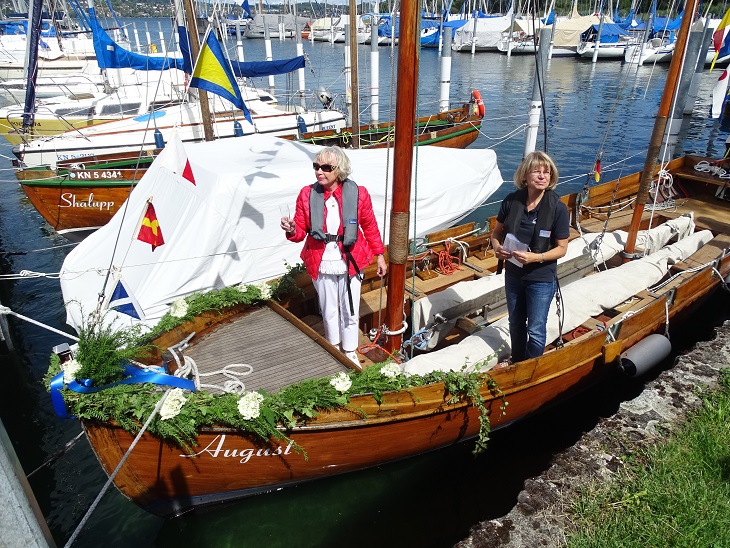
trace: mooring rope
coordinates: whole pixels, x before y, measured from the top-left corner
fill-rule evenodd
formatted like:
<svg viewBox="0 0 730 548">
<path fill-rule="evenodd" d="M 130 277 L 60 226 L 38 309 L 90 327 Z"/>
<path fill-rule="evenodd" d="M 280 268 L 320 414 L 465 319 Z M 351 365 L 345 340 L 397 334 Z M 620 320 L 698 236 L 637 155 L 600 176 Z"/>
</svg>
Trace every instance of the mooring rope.
<svg viewBox="0 0 730 548">
<path fill-rule="evenodd" d="M 20 314 L 13 311 L 8 307 L 0 304 L 0 314 L 11 315 L 48 330 L 57 334 L 59 334 L 69 338 L 77 342 L 79 341 L 79 338 L 75 336 L 70 334 L 28 317 Z"/>
<path fill-rule="evenodd" d="M 164 393 L 140 430 L 130 446 L 121 459 L 114 471 L 110 474 L 108 479 L 82 519 L 65 545 L 65 547 L 70 547 L 75 541 L 79 534 L 94 511 L 116 476 L 119 472 L 129 456 L 134 449 L 148 427 L 161 408 L 172 389 L 168 388 Z"/>
</svg>

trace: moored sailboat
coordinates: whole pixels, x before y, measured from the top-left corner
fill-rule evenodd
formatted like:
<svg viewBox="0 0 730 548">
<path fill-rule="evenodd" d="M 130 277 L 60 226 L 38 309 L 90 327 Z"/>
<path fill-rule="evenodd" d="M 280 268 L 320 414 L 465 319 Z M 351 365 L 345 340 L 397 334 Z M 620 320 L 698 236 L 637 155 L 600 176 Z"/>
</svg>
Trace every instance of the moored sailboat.
<svg viewBox="0 0 730 548">
<path fill-rule="evenodd" d="M 146 433 L 130 451 L 134 437 L 105 411 L 84 412 L 80 396 L 65 391 L 71 410 L 79 416 L 100 462 L 126 496 L 150 511 L 171 514 L 202 504 L 222 501 L 303 481 L 371 466 L 441 447 L 484 433 L 484 426 L 499 428 L 550 405 L 615 371 L 622 353 L 688 316 L 693 305 L 712 294 L 730 273 L 729 239 L 730 217 L 727 204 L 714 195 L 725 187 L 722 179 L 695 169 L 698 158 L 682 158 L 666 166 L 684 197 L 676 210 L 655 211 L 656 217 L 676 222 L 661 237 L 653 233 L 644 240 L 647 250 L 658 237 L 663 245 L 680 234 L 688 236 L 647 261 L 637 260 L 624 270 L 608 260 L 610 239 L 621 244 L 632 241 L 651 220 L 644 212 L 648 183 L 658 170 L 649 167 L 643 180 L 637 175 L 595 186 L 564 199 L 576 217 L 573 256 L 563 263 L 563 276 L 576 280 L 565 287 L 571 306 L 585 296 L 604 296 L 607 276 L 619 284 L 631 282 L 630 295 L 611 295 L 616 302 L 595 302 L 594 309 L 577 312 L 567 331 L 560 331 L 543 356 L 518 363 L 494 365 L 503 355 L 500 325 L 495 325 L 501 300 L 498 276 L 478 276 L 496 269 L 486 234 L 468 234 L 473 227 L 429 235 L 434 250 L 448 252 L 444 240 L 449 236 L 470 244 L 465 260 L 470 266 L 456 274 L 464 282 L 488 286 L 468 299 L 445 273 L 419 280 L 408 298 L 409 306 L 431 296 L 430 290 L 448 288 L 441 296 L 455 301 L 444 320 L 455 322 L 454 328 L 430 354 L 420 348 L 404 368 L 407 372 L 421 355 L 446 365 L 446 354 L 463 344 L 460 357 L 449 364 L 459 370 L 406 375 L 386 365 L 373 365 L 361 373 L 347 373 L 335 350 L 304 325 L 312 304 L 311 294 L 287 294 L 287 301 L 267 304 L 259 289 L 254 300 L 191 316 L 160 333 L 154 344 L 172 351 L 164 359 L 172 368 L 196 365 L 213 373 L 224 365 L 256 362 L 246 381 L 246 396 L 217 396 L 219 404 L 206 390 L 181 402 L 176 411 L 157 421 L 158 431 L 196 421 L 194 456 Z M 400 335 L 403 280 L 393 275 L 410 267 L 423 272 L 423 258 L 408 263 L 407 235 L 400 242 L 391 236 L 389 250 L 391 264 L 387 305 L 395 309 L 386 322 L 387 346 Z M 305 381 L 313 365 L 322 365 L 323 381 L 276 392 L 299 374 Z M 404 154 L 407 171 L 396 170 L 395 180 L 411 184 L 410 144 L 397 146 L 397 154 Z M 366 290 L 363 299 L 370 306 L 365 321 L 372 328 L 381 311 L 377 296 Z M 391 218 L 408 227 L 409 189 L 405 189 L 405 202 L 393 207 Z M 147 387 L 148 404 L 133 417 L 147 417 L 162 394 Z M 595 233 L 596 246 L 581 240 L 578 230 Z M 401 57 L 399 65 L 417 68 L 415 57 Z M 403 13 L 406 29 L 418 19 L 415 15 Z M 470 389 L 460 392 L 453 375 L 457 375 Z M 437 322 L 427 315 L 427 330 L 434 334 Z M 313 399 L 312 393 L 326 393 L 331 402 Z M 179 192 L 194 191 L 179 177 Z M 163 357 L 153 353 L 146 361 L 161 364 Z M 400 112 L 411 114 L 408 103 L 399 103 Z M 639 282 L 636 270 L 647 272 L 647 278 Z M 593 279 L 602 290 L 584 286 Z M 137 419 L 131 419 L 133 432 L 140 428 Z M 396 190 L 397 201 L 404 199 L 402 189 Z M 488 339 L 498 343 L 484 351 Z M 593 274 L 595 262 L 601 265 L 601 272 Z M 628 235 L 614 232 L 630 226 Z M 220 272 L 212 267 L 206 271 L 213 276 Z M 401 32 L 401 48 L 408 43 Z"/>
</svg>

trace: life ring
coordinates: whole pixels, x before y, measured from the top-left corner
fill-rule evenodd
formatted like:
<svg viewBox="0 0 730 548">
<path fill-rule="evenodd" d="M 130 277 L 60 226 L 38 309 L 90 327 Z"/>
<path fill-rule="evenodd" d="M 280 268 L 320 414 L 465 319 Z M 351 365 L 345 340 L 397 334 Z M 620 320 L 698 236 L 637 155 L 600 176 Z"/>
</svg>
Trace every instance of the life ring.
<svg viewBox="0 0 730 548">
<path fill-rule="evenodd" d="M 476 90 L 473 90 L 471 95 L 472 97 L 472 102 L 475 103 L 477 111 L 482 118 L 485 114 L 485 106 L 482 99 L 480 92 Z"/>
</svg>

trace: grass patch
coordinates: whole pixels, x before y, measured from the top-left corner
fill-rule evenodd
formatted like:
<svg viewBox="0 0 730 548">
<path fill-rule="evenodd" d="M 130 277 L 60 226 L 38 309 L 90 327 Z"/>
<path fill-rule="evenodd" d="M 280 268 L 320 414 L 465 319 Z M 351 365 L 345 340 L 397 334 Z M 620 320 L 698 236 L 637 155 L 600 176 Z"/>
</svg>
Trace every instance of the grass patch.
<svg viewBox="0 0 730 548">
<path fill-rule="evenodd" d="M 636 450 L 625 458 L 629 466 L 619 473 L 614 481 L 598 486 L 596 490 L 582 494 L 570 510 L 571 528 L 566 537 L 567 547 L 625 548 L 630 547 L 730 547 L 730 371 L 724 370 L 720 378 L 720 389 L 703 397 L 703 406 L 689 417 L 687 422 L 660 445 Z"/>
</svg>

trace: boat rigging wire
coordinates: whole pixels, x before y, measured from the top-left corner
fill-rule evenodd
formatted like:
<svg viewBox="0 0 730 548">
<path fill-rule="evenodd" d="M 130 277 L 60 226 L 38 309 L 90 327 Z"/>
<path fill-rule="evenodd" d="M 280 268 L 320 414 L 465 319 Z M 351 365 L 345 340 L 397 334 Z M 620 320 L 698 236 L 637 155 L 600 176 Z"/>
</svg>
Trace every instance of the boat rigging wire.
<svg viewBox="0 0 730 548">
<path fill-rule="evenodd" d="M 51 465 L 67 453 L 70 449 L 74 447 L 79 440 L 83 437 L 84 431 L 82 430 L 72 439 L 64 444 L 64 446 L 55 452 L 43 463 L 35 469 L 25 476 L 29 478 L 42 469 L 47 466 Z"/>
<path fill-rule="evenodd" d="M 168 388 L 164 393 L 151 413 L 139 431 L 129 447 L 114 470 L 110 475 L 99 493 L 79 523 L 71 536 L 65 545 L 68 548 L 73 544 L 86 523 L 119 472 L 129 456 L 136 446 L 155 416 L 156 416 L 173 388 Z"/>
<path fill-rule="evenodd" d="M 13 311 L 8 307 L 0 304 L 0 314 L 11 315 L 18 318 L 40 327 L 78 342 L 79 338 L 75 336 L 28 317 Z"/>
<path fill-rule="evenodd" d="M 13 256 L 26 255 L 30 253 L 34 253 L 44 251 L 49 251 L 69 247 L 73 247 L 79 244 L 76 242 L 69 242 L 69 243 L 48 247 L 22 251 L 6 251 L 0 250 L 0 255 Z M 25 271 L 21 271 L 21 274 Z"/>
</svg>

